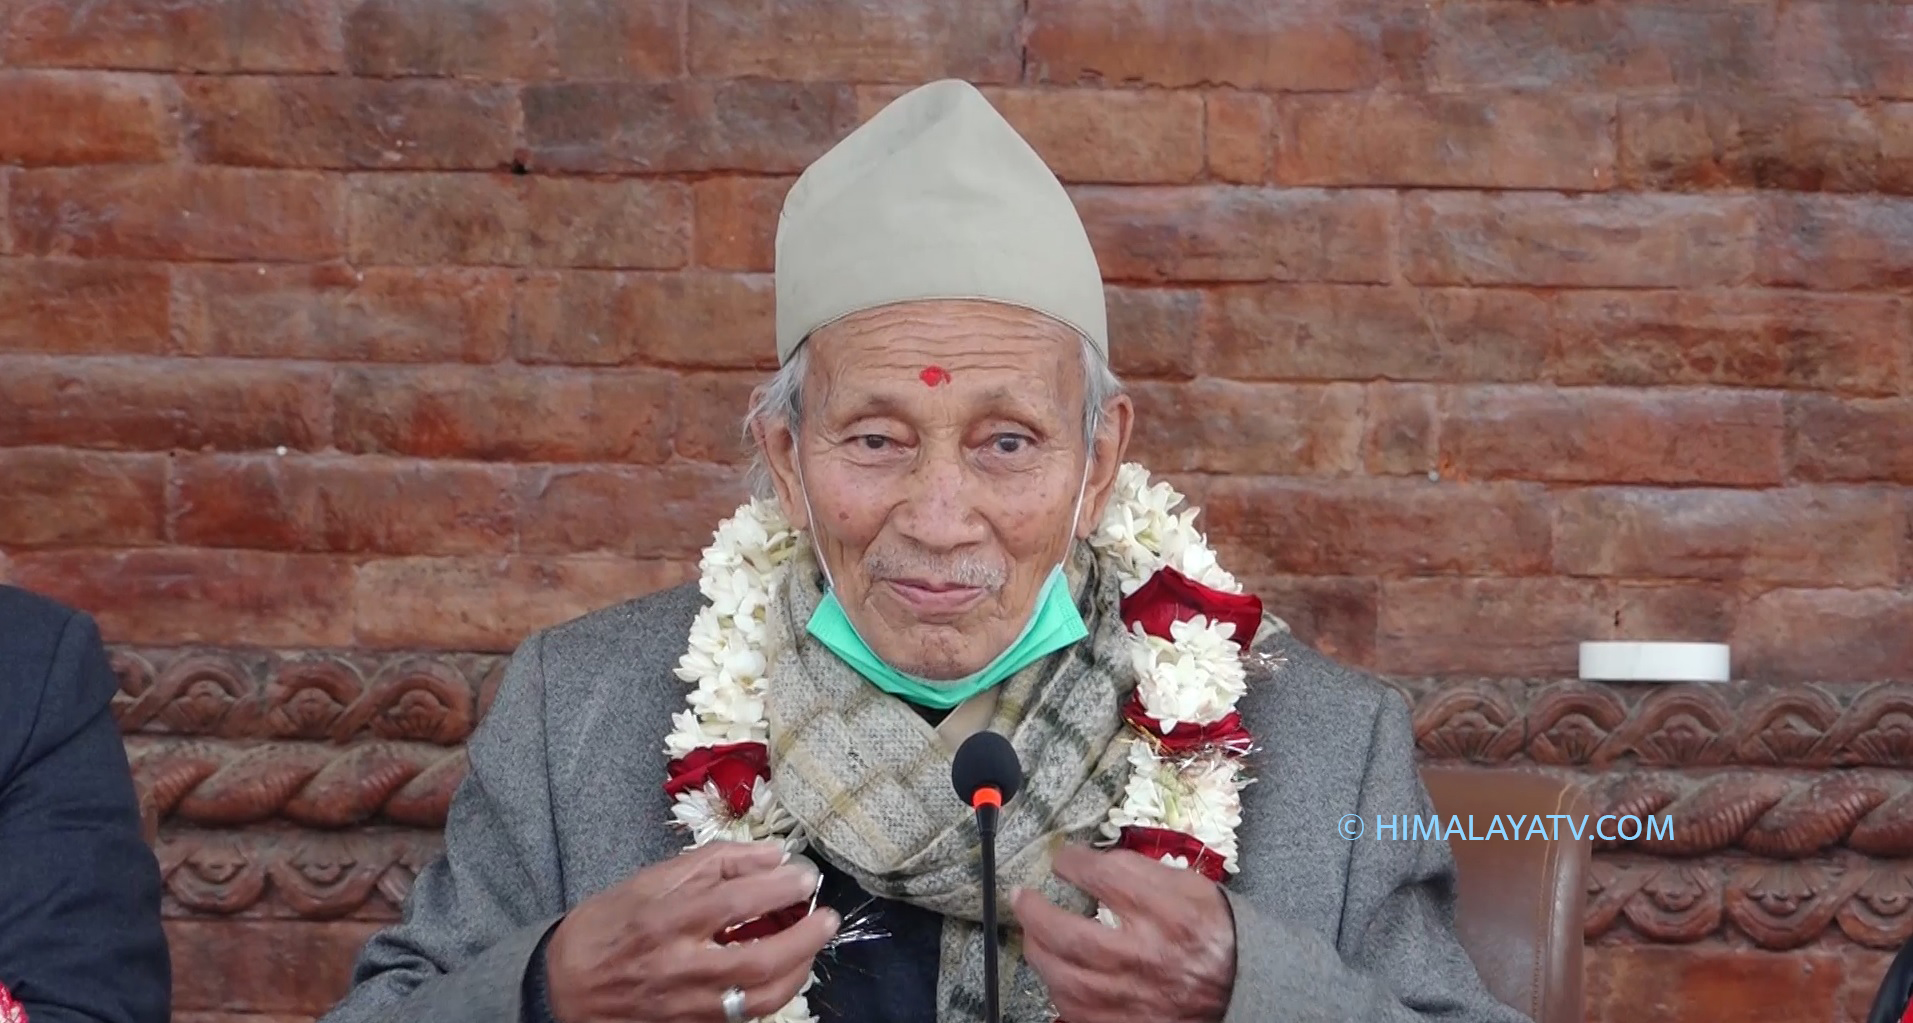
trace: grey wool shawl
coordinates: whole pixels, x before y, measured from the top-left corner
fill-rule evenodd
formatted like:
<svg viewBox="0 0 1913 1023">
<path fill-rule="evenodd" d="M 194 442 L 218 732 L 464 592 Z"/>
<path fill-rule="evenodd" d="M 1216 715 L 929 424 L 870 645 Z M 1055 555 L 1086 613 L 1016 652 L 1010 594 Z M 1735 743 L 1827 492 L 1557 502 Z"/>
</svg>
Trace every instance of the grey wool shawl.
<svg viewBox="0 0 1913 1023">
<path fill-rule="evenodd" d="M 941 736 L 910 706 L 871 685 L 804 630 L 823 595 L 814 562 L 806 553 L 793 561 L 771 610 L 770 644 L 778 653 L 767 674 L 772 783 L 780 804 L 797 818 L 817 850 L 874 896 L 910 903 L 944 916 L 938 998 L 939 1018 L 958 1022 L 985 1019 L 980 846 L 972 814 L 949 787 L 953 754 Z M 999 894 L 1022 887 L 1039 890 L 1054 902 L 1087 916 L 1095 910 L 1092 899 L 1056 879 L 1050 868 L 1051 851 L 1062 841 L 1089 842 L 1123 792 L 1129 773 L 1120 707 L 1135 686 L 1120 609 L 1121 592 L 1115 571 L 1078 543 L 1066 568 L 1089 638 L 1015 673 L 1001 684 L 989 728 L 1009 738 L 1027 772 L 1022 789 L 1004 810 L 997 839 Z M 1018 933 L 1013 929 L 1001 952 L 1000 975 L 1005 979 L 1002 1018 L 1013 1023 L 1047 1023 L 1054 1018 L 1041 978 L 1021 958 Z M 1000 901 L 998 919 L 1011 924 L 1015 917 Z"/>
</svg>

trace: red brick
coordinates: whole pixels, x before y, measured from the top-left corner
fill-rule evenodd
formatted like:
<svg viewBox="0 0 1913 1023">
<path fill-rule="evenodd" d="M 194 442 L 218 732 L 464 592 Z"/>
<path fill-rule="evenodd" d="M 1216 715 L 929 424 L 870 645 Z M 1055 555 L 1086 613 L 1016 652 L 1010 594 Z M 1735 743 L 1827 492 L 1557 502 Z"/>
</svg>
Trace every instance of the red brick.
<svg viewBox="0 0 1913 1023">
<path fill-rule="evenodd" d="M 1903 288 L 1913 284 L 1913 198 L 1782 195 L 1763 196 L 1759 261 L 1761 283 L 1832 290 Z"/>
<path fill-rule="evenodd" d="M 1342 663 L 1361 668 L 1372 662 L 1374 654 L 1378 586 L 1373 580 L 1299 577 L 1271 577 L 1243 580 L 1246 590 L 1262 598 L 1265 610 L 1283 620 L 1298 639 Z"/>
<path fill-rule="evenodd" d="M 18 66 L 61 66 L 94 69 L 140 69 L 203 72 L 335 72 L 343 68 L 339 28 L 339 6 L 329 0 L 173 0 L 157 7 L 150 0 L 102 0 L 86 3 L 15 3 L 11 32 L 0 32 L 5 62 Z"/>
<path fill-rule="evenodd" d="M 131 168 L 99 167 L 23 171 L 14 176 L 10 206 L 15 250 L 26 253 L 84 258 L 118 257 L 181 260 L 239 259 L 309 261 L 342 255 L 343 187 L 339 181 L 317 173 L 167 166 Z"/>
<path fill-rule="evenodd" d="M 1299 96 L 1278 100 L 1279 129 L 1273 180 L 1290 185 L 1351 185 L 1602 190 L 1615 182 L 1614 102 L 1606 99 L 1555 95 L 1463 96 L 1413 96 L 1375 94 Z"/>
<path fill-rule="evenodd" d="M 1478 88 L 1600 90 L 1640 88 L 1757 89 L 1769 87 L 1767 49 L 1775 21 L 1767 5 L 1651 3 L 1608 5 L 1503 3 L 1481 0 L 1441 5 L 1433 14 L 1431 73 L 1439 90 L 1464 91 Z"/>
<path fill-rule="evenodd" d="M 1492 285 L 1505 284 L 1570 287 L 1702 287 L 1743 283 L 1753 273 L 1756 225 L 1754 203 L 1746 198 L 1621 194 L 1575 196 L 1446 192 L 1416 195 L 1405 200 L 1403 242 L 1406 276 L 1415 283 Z"/>
<path fill-rule="evenodd" d="M 1363 443 L 1364 469 L 1371 475 L 1424 475 L 1437 470 L 1439 453 L 1439 395 L 1436 386 L 1416 384 L 1373 384 L 1368 387 L 1365 402 L 1366 410 Z"/>
<path fill-rule="evenodd" d="M 24 358 L 0 359 L 0 446 L 41 444 L 128 450 L 252 450 L 282 446 L 303 450 L 322 448 L 329 442 L 329 370 L 316 368 L 186 360 L 57 359 Z"/>
<path fill-rule="evenodd" d="M 1788 398 L 1787 423 L 1790 470 L 1797 478 L 1816 481 L 1889 482 L 1913 484 L 1913 399 L 1845 399 L 1816 395 L 1795 395 Z"/>
<path fill-rule="evenodd" d="M 1890 588 L 1868 589 L 1831 588 L 1770 591 L 1751 600 L 1736 622 L 1733 639 L 1736 676 L 1765 681 L 1878 680 L 1913 680 L 1913 592 Z"/>
<path fill-rule="evenodd" d="M 157 79 L 98 73 L 0 71 L 0 108 L 9 111 L 9 117 L 0 120 L 0 162 L 27 165 L 97 164 L 154 162 L 167 158 L 175 139 L 164 83 Z"/>
<path fill-rule="evenodd" d="M 166 268 L 148 265 L 24 260 L 0 260 L 0 350 L 70 354 L 162 354 L 172 349 L 170 279 Z"/>
<path fill-rule="evenodd" d="M 1275 113 L 1270 99 L 1264 95 L 1237 91 L 1218 91 L 1207 94 L 1204 101 L 1205 166 L 1212 177 L 1220 181 L 1243 184 L 1261 184 L 1270 181 L 1275 149 Z"/>
<path fill-rule="evenodd" d="M 203 77 L 183 80 L 184 108 L 195 158 L 201 163 L 322 168 L 500 168 L 510 165 L 516 143 L 518 112 L 515 94 L 507 87 L 430 81 L 379 81 L 351 78 L 265 78 Z"/>
<path fill-rule="evenodd" d="M 1795 488 L 1761 491 L 1697 489 L 1598 488 L 1565 492 L 1556 497 L 1554 571 L 1563 575 L 1751 580 L 1792 585 L 1880 585 L 1897 581 L 1896 563 L 1903 511 L 1893 494 L 1846 488 Z"/>
<path fill-rule="evenodd" d="M 197 311 L 185 341 L 188 352 L 197 355 L 388 362 L 497 361 L 507 350 L 512 327 L 512 282 L 508 271 L 392 268 L 353 269 L 335 264 L 309 267 L 196 267 L 184 273 Z"/>
<path fill-rule="evenodd" d="M 1778 953 L 1743 947 L 1725 947 L 1711 943 L 1689 947 L 1638 944 L 1589 947 L 1590 961 L 1603 961 L 1611 977 L 1598 998 L 1591 988 L 1587 1016 L 1589 1023 L 1632 1023 L 1639 1020 L 1702 1021 L 1742 1019 L 1791 1020 L 1840 1020 L 1833 1006 L 1844 977 L 1842 960 L 1817 949 Z"/>
<path fill-rule="evenodd" d="M 1879 104 L 1874 110 L 1879 148 L 1879 159 L 1875 182 L 1878 191 L 1895 194 L 1913 194 L 1913 103 Z"/>
<path fill-rule="evenodd" d="M 1459 390 L 1446 396 L 1440 433 L 1444 475 L 1458 474 L 1464 478 L 1515 478 L 1562 482 L 1708 483 L 1743 486 L 1779 483 L 1782 476 L 1783 411 L 1779 395 L 1713 391 L 1637 392 L 1622 390 L 1485 387 Z"/>
<path fill-rule="evenodd" d="M 739 470 L 711 465 L 673 465 L 657 468 L 591 467 L 529 470 L 521 489 L 522 518 L 519 550 L 529 554 L 613 553 L 633 558 L 674 558 L 695 560 L 716 529 L 748 496 Z M 634 528 L 633 514 L 643 517 L 642 528 Z"/>
<path fill-rule="evenodd" d="M 1095 248 L 1103 274 L 1108 280 L 1323 281 L 1354 283 L 1383 283 L 1394 278 L 1390 221 L 1396 204 L 1389 194 L 1374 192 L 1219 187 L 1161 188 L 1084 187 L 1074 197 Z"/>
<path fill-rule="evenodd" d="M 743 439 L 743 424 L 753 390 L 768 379 L 764 373 L 685 373 L 675 380 L 674 389 L 678 397 L 678 419 L 673 438 L 674 452 L 681 459 L 739 465 L 746 460 L 749 450 Z"/>
<path fill-rule="evenodd" d="M 1055 90 L 988 88 L 982 90 L 985 96 L 1031 145 L 1060 180 L 1071 183 L 1143 184 L 1188 182 L 1200 177 L 1204 166 L 1202 98 L 1191 92 L 1080 89 Z M 860 119 L 868 119 L 907 90 L 902 87 L 882 87 L 859 90 Z"/>
<path fill-rule="evenodd" d="M 189 1023 L 192 1010 L 218 1010 L 219 1014 L 201 1018 L 201 1023 L 293 1023 L 301 1016 L 324 1014 L 350 991 L 353 965 L 361 949 L 381 923 L 373 921 L 345 920 L 324 922 L 300 920 L 235 918 L 167 919 L 165 925 L 174 967 L 173 1020 Z"/>
<path fill-rule="evenodd" d="M 854 127 L 857 102 L 850 86 L 746 80 L 653 84 L 564 82 L 526 87 L 522 99 L 531 166 L 546 170 L 619 173 L 680 173 L 721 171 L 768 174 L 797 174 Z"/>
<path fill-rule="evenodd" d="M 216 456 L 181 460 L 176 470 L 172 514 L 177 542 L 189 545 L 351 553 L 448 554 L 506 553 L 512 548 L 516 529 L 515 476 L 505 467 L 391 461 L 377 458 L 321 459 Z"/>
<path fill-rule="evenodd" d="M 1794 292 L 1718 292 L 1616 291 L 1563 293 L 1556 302 L 1558 328 L 1548 370 L 1549 379 L 1565 384 L 1607 384 L 1628 386 L 1701 385 L 1823 389 L 1859 393 L 1893 393 L 1901 378 L 1895 344 L 1913 328 L 1909 307 L 1898 299 L 1874 296 L 1819 296 Z"/>
<path fill-rule="evenodd" d="M 1808 100 L 1768 96 L 1658 97 L 1623 101 L 1620 112 L 1622 182 L 1632 188 L 1670 190 L 1721 188 L 1753 188 L 1816 191 L 1866 191 L 1873 186 L 1879 164 L 1879 133 L 1869 113 L 1854 103 L 1836 100 Z"/>
<path fill-rule="evenodd" d="M 555 370 L 435 367 L 420 369 L 353 369 L 342 373 L 336 389 L 338 446 L 344 451 L 411 455 L 429 458 L 473 458 L 485 460 L 662 462 L 669 455 L 673 416 L 672 381 L 664 375 Z"/>
<path fill-rule="evenodd" d="M 1380 576 L 1466 573 L 1523 574 L 1544 571 L 1549 560 L 1550 528 L 1547 511 L 1535 489 L 1514 485 L 1456 485 L 1407 480 L 1306 480 L 1217 478 L 1204 487 L 1201 524 L 1242 552 L 1241 560 L 1229 566 L 1236 574 L 1364 575 Z"/>
<path fill-rule="evenodd" d="M 1208 318 L 1202 331 L 1204 371 L 1237 378 L 1272 379 L 1391 379 L 1461 381 L 1524 381 L 1538 378 L 1546 357 L 1550 329 L 1548 307 L 1542 299 L 1522 291 L 1306 286 L 1225 287 L 1211 292 Z"/>
<path fill-rule="evenodd" d="M 558 65 L 568 78 L 665 79 L 674 77 L 684 71 L 685 16 L 683 0 L 556 0 L 556 33 Z"/>
<path fill-rule="evenodd" d="M 1611 586 L 1596 580 L 1544 578 L 1451 578 L 1383 579 L 1380 584 L 1375 670 L 1394 675 L 1478 675 L 1526 677 L 1571 677 L 1578 669 L 1578 643 L 1614 637 L 1612 621 L 1619 604 Z"/>
<path fill-rule="evenodd" d="M 87 545 L 140 546 L 161 543 L 164 538 L 164 498 L 166 467 L 163 457 L 104 455 L 49 448 L 0 449 L 0 543 L 27 547 Z"/>
<path fill-rule="evenodd" d="M 1612 592 L 1613 630 L 1607 638 L 1621 638 L 1684 642 L 1724 642 L 1731 633 L 1734 620 L 1739 610 L 1738 583 L 1728 581 L 1617 581 Z"/>
<path fill-rule="evenodd" d="M 94 614 L 108 642 L 170 646 L 190 643 L 270 647 L 339 647 L 351 642 L 353 567 L 343 558 L 245 551 L 172 548 L 160 550 L 71 550 L 15 553 L 10 562 L 15 582 Z"/>
<path fill-rule="evenodd" d="M 1202 326 L 1202 292 L 1190 289 L 1106 287 L 1105 302 L 1109 325 L 1112 369 L 1122 377 L 1188 378 L 1197 372 L 1197 344 Z"/>
<path fill-rule="evenodd" d="M 759 275 L 570 273 L 531 300 L 552 306 L 533 314 L 531 329 L 520 333 L 515 354 L 524 362 L 592 365 L 651 365 L 775 369 L 774 292 L 771 278 Z"/>
<path fill-rule="evenodd" d="M 919 83 L 942 78 L 960 78 L 974 83 L 1015 81 L 1021 72 L 1019 25 L 1024 9 L 1023 0 L 974 0 L 957 6 L 935 0 L 890 0 L 880 5 L 851 0 L 698 0 L 690 5 L 689 49 L 692 74 L 700 77 Z"/>
<path fill-rule="evenodd" d="M 1860 4 L 1844 2 L 1804 2 L 1784 5 L 1775 39 L 1777 76 L 1765 87 L 1808 94 L 1913 99 L 1913 10 L 1888 4 Z"/>
<path fill-rule="evenodd" d="M 1137 383 L 1130 388 L 1137 412 L 1130 457 L 1160 472 L 1182 471 L 1316 475 L 1349 473 L 1359 468 L 1362 425 L 1362 391 L 1353 384 L 1308 385 L 1246 384 L 1217 380 L 1202 380 L 1191 383 Z"/>
<path fill-rule="evenodd" d="M 345 18 L 343 29 L 350 70 L 355 74 L 382 77 L 416 75 L 521 80 L 552 76 L 557 70 L 555 0 L 360 0 Z"/>
<path fill-rule="evenodd" d="M 350 201 L 351 250 L 356 263 L 579 266 L 667 269 L 683 266 L 689 260 L 691 201 L 689 187 L 677 183 L 636 180 L 601 181 L 492 175 L 396 174 L 355 178 Z"/>
<path fill-rule="evenodd" d="M 1118 84 L 1141 83 L 1172 87 L 1222 85 L 1261 90 L 1337 91 L 1365 89 L 1383 82 L 1390 74 L 1383 36 L 1391 15 L 1384 6 L 1327 0 L 1274 4 L 1245 0 L 1201 0 L 1173 5 L 1143 0 L 1030 0 L 1028 18 L 1028 76 L 1035 81 L 1066 84 L 1085 82 Z"/>
<path fill-rule="evenodd" d="M 359 568 L 354 641 L 363 647 L 508 652 L 537 630 L 696 578 L 695 562 L 636 561 L 622 556 L 597 555 L 562 558 L 413 558 L 369 562 Z"/>
<path fill-rule="evenodd" d="M 774 243 L 778 219 L 793 178 L 772 178 L 719 177 L 697 182 L 694 186 L 695 214 L 695 261 L 700 266 L 716 269 L 769 272 L 774 269 Z"/>
</svg>

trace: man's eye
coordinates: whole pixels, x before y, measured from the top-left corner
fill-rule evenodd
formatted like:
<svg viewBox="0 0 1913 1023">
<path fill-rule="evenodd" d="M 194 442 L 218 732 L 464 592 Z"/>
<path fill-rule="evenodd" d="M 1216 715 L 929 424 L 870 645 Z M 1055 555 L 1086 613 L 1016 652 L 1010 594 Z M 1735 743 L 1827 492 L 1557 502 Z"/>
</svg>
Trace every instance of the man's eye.
<svg viewBox="0 0 1913 1023">
<path fill-rule="evenodd" d="M 992 444 L 999 454 L 1009 455 L 1021 452 L 1029 442 L 1028 438 L 1020 435 L 1010 434 L 1000 434 L 993 438 Z"/>
<path fill-rule="evenodd" d="M 855 440 L 867 450 L 876 451 L 885 449 L 889 444 L 889 439 L 880 435 L 862 435 Z"/>
</svg>

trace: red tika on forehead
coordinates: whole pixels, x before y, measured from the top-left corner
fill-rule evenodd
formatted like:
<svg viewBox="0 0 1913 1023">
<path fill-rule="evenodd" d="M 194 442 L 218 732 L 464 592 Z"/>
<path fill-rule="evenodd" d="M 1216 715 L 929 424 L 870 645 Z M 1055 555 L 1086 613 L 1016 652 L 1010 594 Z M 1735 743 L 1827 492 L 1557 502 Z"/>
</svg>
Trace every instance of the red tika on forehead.
<svg viewBox="0 0 1913 1023">
<path fill-rule="evenodd" d="M 920 374 L 920 378 L 926 386 L 934 388 L 951 381 L 952 377 L 947 371 L 938 366 L 933 365 L 924 369 Z"/>
</svg>

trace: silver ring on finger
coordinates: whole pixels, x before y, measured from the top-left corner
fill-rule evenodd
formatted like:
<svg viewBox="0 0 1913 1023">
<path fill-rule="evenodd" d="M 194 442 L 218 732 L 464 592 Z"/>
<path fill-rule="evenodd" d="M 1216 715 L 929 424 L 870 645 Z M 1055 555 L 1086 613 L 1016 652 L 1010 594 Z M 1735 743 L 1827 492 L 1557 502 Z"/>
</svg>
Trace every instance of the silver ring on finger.
<svg viewBox="0 0 1913 1023">
<path fill-rule="evenodd" d="M 746 994 L 740 987 L 732 986 L 723 993 L 721 1003 L 727 1023 L 746 1023 L 747 1018 L 745 1014 Z"/>
</svg>

